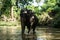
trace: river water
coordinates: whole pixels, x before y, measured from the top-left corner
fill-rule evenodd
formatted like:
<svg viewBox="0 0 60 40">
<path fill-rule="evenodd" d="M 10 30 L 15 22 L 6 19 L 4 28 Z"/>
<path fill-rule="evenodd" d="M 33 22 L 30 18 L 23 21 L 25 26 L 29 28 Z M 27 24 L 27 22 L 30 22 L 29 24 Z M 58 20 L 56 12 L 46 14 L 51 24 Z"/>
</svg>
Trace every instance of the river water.
<svg viewBox="0 0 60 40">
<path fill-rule="evenodd" d="M 33 33 L 31 29 L 31 31 L 28 35 L 27 30 L 28 29 L 25 29 L 25 33 L 22 38 L 21 32 L 21 28 L 19 27 L 8 27 L 4 26 L 6 27 L 0 27 L 0 40 L 60 40 L 60 27 L 59 29 L 55 28 L 46 28 L 42 27 L 44 28 L 37 27 L 35 31 L 37 32 L 34 34 Z"/>
</svg>

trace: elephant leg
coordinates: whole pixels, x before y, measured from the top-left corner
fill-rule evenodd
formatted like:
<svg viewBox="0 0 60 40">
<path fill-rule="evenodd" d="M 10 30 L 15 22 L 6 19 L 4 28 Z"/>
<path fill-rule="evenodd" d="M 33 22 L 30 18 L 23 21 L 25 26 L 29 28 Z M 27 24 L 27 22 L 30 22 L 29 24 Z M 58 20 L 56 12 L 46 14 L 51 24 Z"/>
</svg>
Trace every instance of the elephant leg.
<svg viewBox="0 0 60 40">
<path fill-rule="evenodd" d="M 30 25 L 27 26 L 28 32 L 29 33 L 31 29 L 30 26 Z"/>
<path fill-rule="evenodd" d="M 21 33 L 24 34 L 25 28 L 25 22 L 24 24 L 25 21 L 23 17 L 21 17 Z"/>
<path fill-rule="evenodd" d="M 22 34 L 24 34 L 25 28 L 25 26 L 22 26 Z"/>
<path fill-rule="evenodd" d="M 33 28 L 33 33 L 35 33 L 35 30 L 36 26 L 31 27 Z"/>
</svg>

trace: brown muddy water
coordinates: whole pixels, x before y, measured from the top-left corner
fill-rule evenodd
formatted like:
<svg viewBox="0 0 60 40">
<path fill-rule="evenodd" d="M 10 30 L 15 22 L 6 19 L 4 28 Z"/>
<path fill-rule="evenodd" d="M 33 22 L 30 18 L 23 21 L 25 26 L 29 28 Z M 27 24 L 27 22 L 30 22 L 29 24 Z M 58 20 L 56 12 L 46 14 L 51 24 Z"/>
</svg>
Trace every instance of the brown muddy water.
<svg viewBox="0 0 60 40">
<path fill-rule="evenodd" d="M 37 27 L 35 31 L 37 32 L 34 34 L 33 35 L 32 30 L 28 35 L 27 30 L 28 29 L 25 29 L 25 33 L 22 38 L 21 31 L 21 27 L 17 26 L 0 26 L 0 40 L 60 40 L 60 29 L 52 28 L 43 28 L 45 27 L 41 28 Z"/>
</svg>

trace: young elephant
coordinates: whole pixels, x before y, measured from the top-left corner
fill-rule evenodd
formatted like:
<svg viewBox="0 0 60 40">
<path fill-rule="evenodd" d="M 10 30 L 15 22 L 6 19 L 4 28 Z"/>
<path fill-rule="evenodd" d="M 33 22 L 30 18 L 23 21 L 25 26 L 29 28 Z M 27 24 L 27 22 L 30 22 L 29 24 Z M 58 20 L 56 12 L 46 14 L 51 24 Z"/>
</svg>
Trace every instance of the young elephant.
<svg viewBox="0 0 60 40">
<path fill-rule="evenodd" d="M 36 14 L 35 16 L 33 11 L 32 13 L 32 10 L 25 9 L 21 9 L 21 15 L 20 13 L 21 22 L 22 30 L 22 34 L 24 34 L 25 28 L 25 26 L 27 26 L 28 32 L 29 33 L 31 29 L 33 29 L 33 33 L 35 33 L 35 29 L 38 23 L 38 17 L 37 19 Z"/>
</svg>

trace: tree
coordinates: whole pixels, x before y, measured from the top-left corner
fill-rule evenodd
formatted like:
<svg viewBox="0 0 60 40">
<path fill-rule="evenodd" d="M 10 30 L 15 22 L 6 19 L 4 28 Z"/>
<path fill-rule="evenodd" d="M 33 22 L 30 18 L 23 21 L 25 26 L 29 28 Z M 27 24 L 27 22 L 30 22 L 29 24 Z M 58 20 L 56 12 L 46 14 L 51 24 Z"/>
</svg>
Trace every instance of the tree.
<svg viewBox="0 0 60 40">
<path fill-rule="evenodd" d="M 19 5 L 22 6 L 23 9 L 25 5 L 26 6 L 30 4 L 28 3 L 34 1 L 32 0 L 16 0 L 16 5 L 19 6 Z"/>
<path fill-rule="evenodd" d="M 14 18 L 13 7 L 14 5 L 15 7 L 15 0 L 5 0 L 3 1 L 2 2 L 1 13 L 0 15 L 4 14 L 5 15 L 9 17 L 10 16 L 12 20 Z"/>
<path fill-rule="evenodd" d="M 5 0 L 3 1 L 2 2 L 1 13 L 1 15 L 5 13 L 9 13 L 9 10 L 11 6 L 11 0 Z"/>
</svg>

